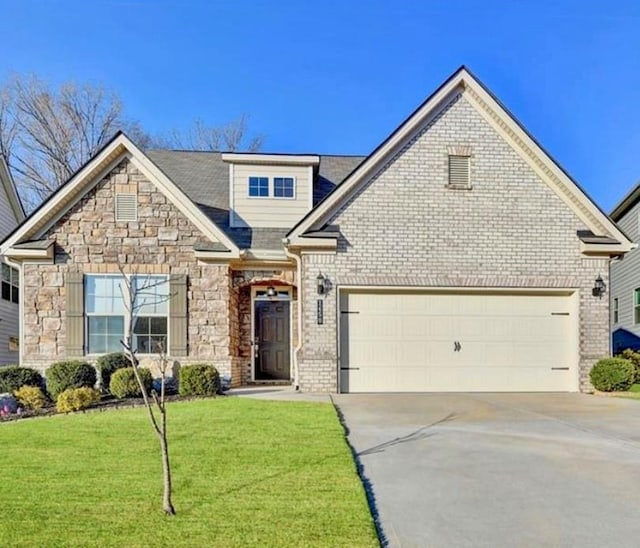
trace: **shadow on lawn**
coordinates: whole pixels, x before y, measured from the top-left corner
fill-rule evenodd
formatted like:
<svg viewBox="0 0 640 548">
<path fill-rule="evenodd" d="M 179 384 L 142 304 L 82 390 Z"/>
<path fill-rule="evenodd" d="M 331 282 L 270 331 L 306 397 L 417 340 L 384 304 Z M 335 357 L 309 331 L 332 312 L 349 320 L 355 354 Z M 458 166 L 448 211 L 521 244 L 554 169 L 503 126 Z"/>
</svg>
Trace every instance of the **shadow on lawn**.
<svg viewBox="0 0 640 548">
<path fill-rule="evenodd" d="M 459 416 L 455 413 L 451 413 L 439 420 L 424 426 L 407 435 L 395 438 L 364 450 L 358 453 L 348 439 L 350 431 L 343 413 L 339 406 L 334 401 L 333 403 L 337 414 L 345 433 L 345 440 L 351 451 L 355 462 L 358 474 L 365 490 L 368 503 L 374 522 L 376 530 L 381 546 L 385 547 L 389 545 L 389 540 L 384 531 L 380 518 L 375 495 L 372 483 L 365 474 L 363 465 L 360 457 L 383 452 L 389 448 L 400 444 L 414 442 L 425 439 L 432 436 L 427 430 L 437 425 L 454 420 Z"/>
</svg>

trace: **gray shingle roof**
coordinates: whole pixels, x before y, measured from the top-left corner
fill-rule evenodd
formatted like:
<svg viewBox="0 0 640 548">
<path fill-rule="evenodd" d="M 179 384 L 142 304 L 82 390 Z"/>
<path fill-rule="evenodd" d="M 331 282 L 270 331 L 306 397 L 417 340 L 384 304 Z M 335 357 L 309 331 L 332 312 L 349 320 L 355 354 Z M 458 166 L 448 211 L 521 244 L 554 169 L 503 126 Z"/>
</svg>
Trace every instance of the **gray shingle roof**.
<svg viewBox="0 0 640 548">
<path fill-rule="evenodd" d="M 42 240 L 33 240 L 19 243 L 12 246 L 18 249 L 32 249 L 41 250 L 46 249 L 51 246 L 53 242 L 47 239 Z"/>
<path fill-rule="evenodd" d="M 188 197 L 232 239 L 240 249 L 278 249 L 282 247 L 282 240 L 288 231 L 288 228 L 229 228 L 229 164 L 222 161 L 222 152 L 205 152 L 162 150 L 149 150 L 147 155 L 172 181 L 186 193 Z M 364 156 L 321 155 L 316 179 L 314 183 L 314 205 L 320 201 L 358 165 L 363 161 Z"/>
</svg>

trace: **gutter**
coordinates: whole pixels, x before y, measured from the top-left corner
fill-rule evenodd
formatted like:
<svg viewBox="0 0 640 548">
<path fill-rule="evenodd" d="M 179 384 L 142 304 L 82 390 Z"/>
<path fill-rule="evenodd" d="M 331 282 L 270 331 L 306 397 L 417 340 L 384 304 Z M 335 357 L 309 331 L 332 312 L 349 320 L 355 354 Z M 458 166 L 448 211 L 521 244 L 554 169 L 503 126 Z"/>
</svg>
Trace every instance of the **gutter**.
<svg viewBox="0 0 640 548">
<path fill-rule="evenodd" d="M 301 258 L 300 256 L 289 251 L 288 245 L 289 241 L 288 237 L 283 239 L 284 248 L 286 256 L 294 260 L 296 264 L 296 271 L 298 295 L 297 303 L 298 307 L 297 323 L 298 333 L 298 341 L 293 353 L 294 377 L 295 391 L 300 391 L 298 355 L 302 347 L 302 269 Z"/>
</svg>

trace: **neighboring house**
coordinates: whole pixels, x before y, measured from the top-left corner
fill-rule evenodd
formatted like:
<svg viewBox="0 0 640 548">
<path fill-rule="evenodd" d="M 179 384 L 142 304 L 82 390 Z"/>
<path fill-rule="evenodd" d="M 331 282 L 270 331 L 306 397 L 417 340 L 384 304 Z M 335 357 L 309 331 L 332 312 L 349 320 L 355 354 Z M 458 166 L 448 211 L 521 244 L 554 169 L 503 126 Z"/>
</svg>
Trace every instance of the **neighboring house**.
<svg viewBox="0 0 640 548">
<path fill-rule="evenodd" d="M 611 263 L 610 284 L 612 351 L 616 354 L 627 348 L 640 350 L 640 250 L 636 247 L 622 258 Z M 640 184 L 627 194 L 611 213 L 611 217 L 626 234 L 637 244 L 640 240 Z"/>
<path fill-rule="evenodd" d="M 20 290 L 19 265 L 5 260 L 3 256 L 1 261 L 0 302 L 0 365 L 15 364 L 19 362 L 19 308 Z M 0 153 L 0 238 L 4 239 L 11 232 L 25 219 L 25 213 L 6 162 L 4 156 Z"/>
<path fill-rule="evenodd" d="M 627 253 L 633 244 L 467 69 L 461 67 L 366 158 L 317 155 L 142 151 L 120 133 L 1 244 L 0 249 L 21 265 L 23 319 L 21 364 L 45 369 L 53 360 L 80 357 L 91 359 L 118 348 L 128 320 L 120 301 L 119 272 L 166 281 L 157 292 L 170 295 L 169 302 L 144 308 L 133 331 L 140 354 L 152 351 L 156 341 L 167 343 L 169 357 L 183 363 L 210 360 L 237 383 L 289 381 L 308 391 L 575 391 L 589 388 L 588 372 L 596 360 L 608 354 L 609 298 L 592 294 L 596 279 L 608 284 L 609 258 Z"/>
</svg>

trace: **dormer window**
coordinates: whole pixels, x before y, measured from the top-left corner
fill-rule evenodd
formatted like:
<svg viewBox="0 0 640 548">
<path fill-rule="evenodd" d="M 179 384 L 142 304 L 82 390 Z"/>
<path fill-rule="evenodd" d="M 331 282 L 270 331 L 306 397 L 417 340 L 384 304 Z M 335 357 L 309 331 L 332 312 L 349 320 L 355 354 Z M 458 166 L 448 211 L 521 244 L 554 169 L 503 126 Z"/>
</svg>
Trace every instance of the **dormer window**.
<svg viewBox="0 0 640 548">
<path fill-rule="evenodd" d="M 249 197 L 269 197 L 269 181 L 268 177 L 251 176 L 249 179 Z"/>
<path fill-rule="evenodd" d="M 274 197 L 279 198 L 295 198 L 295 179 L 292 177 L 274 177 Z"/>
</svg>

